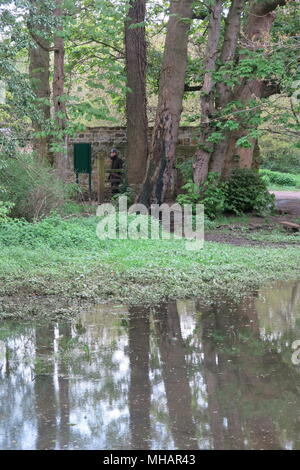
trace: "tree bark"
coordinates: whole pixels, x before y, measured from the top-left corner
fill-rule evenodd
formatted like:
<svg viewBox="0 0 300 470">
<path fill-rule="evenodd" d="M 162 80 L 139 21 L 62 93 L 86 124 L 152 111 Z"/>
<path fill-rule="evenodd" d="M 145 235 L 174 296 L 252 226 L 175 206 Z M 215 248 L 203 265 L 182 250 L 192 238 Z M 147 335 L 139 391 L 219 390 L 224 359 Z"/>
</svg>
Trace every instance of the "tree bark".
<svg viewBox="0 0 300 470">
<path fill-rule="evenodd" d="M 246 47 L 250 50 L 254 51 L 259 48 L 263 48 L 268 40 L 269 33 L 276 16 L 275 9 L 279 6 L 285 5 L 286 0 L 268 0 L 260 1 L 252 0 L 249 11 L 245 30 L 246 42 Z M 247 135 L 248 131 L 245 127 L 245 119 L 241 118 L 240 123 L 240 128 L 230 134 L 226 140 L 226 143 L 224 155 L 219 155 L 222 163 L 222 178 L 227 179 L 233 167 L 246 168 L 251 168 L 253 165 L 253 160 L 257 139 L 253 138 L 248 138 L 251 145 L 249 148 L 237 147 L 237 140 Z M 269 87 L 265 82 L 256 78 L 251 80 L 244 80 L 240 86 L 236 88 L 231 99 L 240 101 L 245 108 L 252 98 L 259 100 L 267 95 L 271 94 Z"/>
<path fill-rule="evenodd" d="M 213 73 L 216 68 L 216 61 L 221 28 L 222 10 L 222 0 L 216 0 L 211 13 L 208 32 L 208 37 L 205 57 L 204 74 L 204 80 L 200 99 L 201 117 L 201 124 L 199 144 L 199 148 L 195 155 L 194 170 L 194 181 L 198 186 L 206 179 L 208 171 L 208 165 L 212 149 L 212 144 L 209 143 L 208 139 L 212 131 L 212 127 L 210 121 L 215 111 L 215 101 L 214 90 Z"/>
<path fill-rule="evenodd" d="M 160 204 L 164 199 L 166 192 L 171 180 L 175 157 L 175 148 L 177 140 L 179 124 L 182 110 L 182 101 L 184 89 L 184 80 L 187 62 L 188 33 L 190 26 L 190 21 L 193 15 L 192 6 L 192 0 L 172 0 L 171 4 L 160 81 L 158 104 L 150 151 L 148 158 L 146 173 L 142 189 L 139 194 L 137 200 L 142 203 L 149 206 L 152 202 Z"/>
<path fill-rule="evenodd" d="M 243 104 L 245 109 L 250 99 L 256 98 L 258 100 L 271 94 L 270 86 L 258 79 L 245 80 L 233 90 L 224 83 L 219 83 L 215 85 L 210 81 L 210 87 L 205 87 L 201 102 L 201 129 L 200 148 L 196 155 L 194 167 L 194 180 L 198 185 L 206 179 L 208 171 L 219 173 L 225 179 L 234 167 L 251 168 L 256 139 L 249 139 L 251 144 L 250 148 L 237 147 L 237 141 L 248 134 L 246 112 L 241 114 L 241 118 L 237 119 L 240 128 L 233 131 L 223 132 L 225 138 L 215 145 L 209 144 L 208 138 L 214 130 L 213 120 L 218 118 L 217 114 L 221 113 L 222 109 L 232 101 L 239 101 Z M 252 51 L 265 46 L 275 15 L 274 9 L 278 6 L 286 4 L 286 0 L 251 0 L 245 30 L 246 44 L 243 45 Z M 241 24 L 241 17 L 246 0 L 232 0 L 228 15 L 225 22 L 224 38 L 220 55 L 220 63 L 232 62 L 243 59 L 238 56 L 238 48 Z M 211 70 L 216 70 L 216 58 L 215 35 L 219 33 L 218 29 L 214 35 L 209 33 L 206 55 L 205 75 L 211 75 Z M 217 15 L 212 12 L 211 19 L 211 32 L 216 29 Z M 277 87 L 271 87 L 274 93 Z M 214 60 L 210 59 L 214 52 Z M 217 1 L 214 8 L 217 9 Z"/>
<path fill-rule="evenodd" d="M 62 0 L 56 0 L 56 7 L 54 11 L 54 15 L 57 20 L 57 33 L 54 39 L 54 64 L 53 87 L 53 100 L 57 135 L 55 140 L 65 149 L 65 141 L 64 130 L 66 126 L 66 107 L 64 97 L 64 84 L 65 80 L 64 65 L 64 59 L 65 53 L 64 40 L 61 35 L 62 29 L 61 18 L 62 20 Z M 66 167 L 67 161 L 66 150 L 62 150 L 55 152 L 54 157 L 55 167 L 61 171 Z"/>
<path fill-rule="evenodd" d="M 241 15 L 245 4 L 245 0 L 232 0 L 232 1 L 229 11 L 225 21 L 225 27 L 224 38 L 220 58 L 221 65 L 235 61 L 237 57 L 237 49 L 240 35 L 241 21 Z M 215 145 L 209 162 L 208 171 L 215 172 L 221 174 L 225 155 L 227 147 L 227 139 L 226 136 L 222 141 Z M 218 82 L 216 85 L 216 109 L 221 109 L 229 103 L 233 99 L 232 94 L 232 89 L 224 82 Z"/>
<path fill-rule="evenodd" d="M 50 100 L 50 60 L 48 48 L 49 47 L 48 42 L 43 36 L 39 36 L 39 43 L 35 42 L 29 49 L 29 76 L 31 80 L 34 91 L 36 95 L 37 99 Z M 49 137 L 38 137 L 34 136 L 33 141 L 33 148 L 40 160 L 52 162 L 49 150 Z M 36 15 L 41 12 L 36 0 L 31 0 L 30 5 L 28 28 L 32 32 L 32 36 L 38 35 L 38 30 L 42 33 L 46 33 L 46 28 L 41 26 L 40 22 L 36 22 L 35 19 Z M 42 103 L 38 103 L 37 107 L 39 111 L 39 116 L 31 122 L 35 133 L 41 132 L 43 129 L 43 124 L 50 119 L 50 104 Z"/>
<path fill-rule="evenodd" d="M 146 0 L 131 0 L 127 19 L 125 23 L 125 44 L 126 62 L 127 86 L 131 91 L 127 91 L 126 100 L 127 138 L 127 175 L 128 183 L 135 191 L 139 190 L 145 175 L 145 170 L 147 161 L 148 145 L 148 128 L 147 111 L 146 88 L 146 50 L 145 27 L 143 26 L 132 28 L 130 26 L 145 21 Z"/>
</svg>

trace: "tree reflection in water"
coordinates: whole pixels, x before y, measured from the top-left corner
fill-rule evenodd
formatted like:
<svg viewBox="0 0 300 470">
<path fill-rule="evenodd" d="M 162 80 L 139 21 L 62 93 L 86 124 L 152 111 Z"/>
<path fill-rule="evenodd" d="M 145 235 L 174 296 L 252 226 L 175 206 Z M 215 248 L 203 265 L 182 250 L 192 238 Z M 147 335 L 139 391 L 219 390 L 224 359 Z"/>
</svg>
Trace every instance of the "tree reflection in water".
<svg viewBox="0 0 300 470">
<path fill-rule="evenodd" d="M 263 449 L 300 448 L 300 399 L 299 368 L 291 363 L 291 343 L 300 337 L 300 283 L 277 283 L 275 288 L 264 288 L 258 293 L 236 303 L 223 297 L 206 307 L 201 301 L 180 301 L 163 305 L 150 309 L 107 305 L 97 306 L 70 322 L 23 324 L 6 322 L 1 329 L 1 354 L 0 413 L 0 448 L 50 449 L 54 448 L 113 449 Z"/>
</svg>

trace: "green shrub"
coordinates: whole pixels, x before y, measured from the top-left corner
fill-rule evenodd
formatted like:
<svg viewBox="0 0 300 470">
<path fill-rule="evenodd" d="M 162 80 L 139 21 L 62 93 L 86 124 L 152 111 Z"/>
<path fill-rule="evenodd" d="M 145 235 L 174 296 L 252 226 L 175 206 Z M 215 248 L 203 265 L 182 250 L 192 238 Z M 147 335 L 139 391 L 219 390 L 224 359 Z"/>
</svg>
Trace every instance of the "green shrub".
<svg viewBox="0 0 300 470">
<path fill-rule="evenodd" d="M 136 194 L 134 190 L 131 186 L 126 183 L 124 183 L 120 185 L 119 189 L 119 193 L 116 194 L 112 196 L 112 202 L 117 208 L 119 204 L 119 198 L 122 197 L 127 197 L 127 206 L 129 207 L 133 204 L 134 204 Z"/>
<path fill-rule="evenodd" d="M 6 193 L 7 193 L 6 189 L 2 186 L 0 186 L 0 222 L 6 221 L 13 207 L 13 203 L 12 202 L 7 200 L 2 200 L 5 199 L 6 199 Z"/>
<path fill-rule="evenodd" d="M 11 211 L 13 204 L 9 202 L 5 202 L 0 200 L 0 222 L 2 222 L 8 220 L 8 216 Z"/>
<path fill-rule="evenodd" d="M 286 173 L 277 172 L 265 169 L 261 169 L 263 170 L 260 170 L 260 175 L 262 175 L 267 184 L 274 184 L 282 186 L 297 186 L 298 182 L 296 177 L 294 175 Z"/>
<path fill-rule="evenodd" d="M 212 219 L 224 211 L 225 203 L 225 196 L 223 186 L 223 184 L 219 182 L 219 178 L 217 174 L 213 173 L 209 173 L 206 182 L 199 188 L 190 180 L 181 188 L 186 192 L 178 196 L 176 200 L 179 204 L 192 204 L 194 207 L 196 203 L 200 203 L 204 205 L 205 214 L 208 218 Z"/>
<path fill-rule="evenodd" d="M 41 246 L 47 246 L 52 249 L 61 248 L 77 247 L 81 250 L 92 249 L 96 247 L 100 243 L 96 236 L 95 228 L 97 219 L 95 217 L 87 218 L 84 224 L 77 218 L 65 220 L 54 214 L 50 217 L 48 217 L 37 223 L 31 223 L 23 219 L 10 219 L 0 225 L 0 246 L 12 246 L 34 248 Z"/>
<path fill-rule="evenodd" d="M 206 181 L 200 189 L 200 194 L 201 196 L 200 200 L 203 205 L 204 203 L 204 209 L 205 213 L 208 217 L 212 219 L 223 212 L 225 207 L 225 202 L 224 185 L 219 182 L 219 175 L 215 173 L 209 173 Z"/>
<path fill-rule="evenodd" d="M 233 212 L 237 214 L 254 211 L 262 215 L 274 210 L 274 196 L 268 192 L 266 183 L 258 173 L 250 169 L 234 169 L 231 174 L 231 175 L 224 186 L 225 198 L 225 209 Z"/>
<path fill-rule="evenodd" d="M 190 204 L 194 205 L 200 202 L 200 194 L 198 186 L 191 180 L 188 181 L 188 182 L 183 185 L 181 189 L 185 191 L 185 192 L 177 196 L 176 201 L 177 202 L 182 205 L 186 204 Z"/>
<path fill-rule="evenodd" d="M 57 209 L 65 203 L 69 198 L 74 196 L 78 186 L 73 184 L 66 184 L 56 176 L 54 171 L 48 166 L 29 153 L 17 153 L 5 159 L 5 164 L 0 166 L 0 184 L 5 190 L 1 196 L 2 200 L 6 203 L 11 203 L 13 206 L 10 214 L 14 217 L 24 218 L 27 220 L 38 220 L 49 215 L 52 211 Z"/>
<path fill-rule="evenodd" d="M 179 162 L 176 164 L 176 168 L 179 169 L 180 172 L 183 178 L 183 180 L 187 182 L 192 180 L 193 178 L 193 159 L 189 158 L 190 159 L 184 159 L 183 161 Z"/>
</svg>

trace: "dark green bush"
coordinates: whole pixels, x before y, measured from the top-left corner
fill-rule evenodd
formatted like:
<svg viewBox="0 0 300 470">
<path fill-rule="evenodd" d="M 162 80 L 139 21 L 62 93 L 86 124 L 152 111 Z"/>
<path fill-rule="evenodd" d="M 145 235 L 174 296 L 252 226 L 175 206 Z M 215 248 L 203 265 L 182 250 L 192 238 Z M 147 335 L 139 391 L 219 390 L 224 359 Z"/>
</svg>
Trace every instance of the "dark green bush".
<svg viewBox="0 0 300 470">
<path fill-rule="evenodd" d="M 274 209 L 274 196 L 268 192 L 266 183 L 259 174 L 259 173 L 250 169 L 234 169 L 231 174 L 231 175 L 224 186 L 225 198 L 225 208 L 227 211 L 231 211 L 237 214 L 254 211 L 262 215 L 271 211 Z"/>
</svg>

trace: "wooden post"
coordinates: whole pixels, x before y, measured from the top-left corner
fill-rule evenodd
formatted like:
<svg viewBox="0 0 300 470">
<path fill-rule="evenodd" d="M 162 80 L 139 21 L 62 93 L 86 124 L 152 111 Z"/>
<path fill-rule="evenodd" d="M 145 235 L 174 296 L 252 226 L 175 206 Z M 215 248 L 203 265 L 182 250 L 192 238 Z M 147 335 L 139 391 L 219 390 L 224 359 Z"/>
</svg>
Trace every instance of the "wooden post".
<svg viewBox="0 0 300 470">
<path fill-rule="evenodd" d="M 98 157 L 98 202 L 100 203 L 104 202 L 104 198 L 105 180 L 105 171 L 104 167 L 105 161 L 104 153 L 103 152 L 99 152 Z"/>
</svg>

